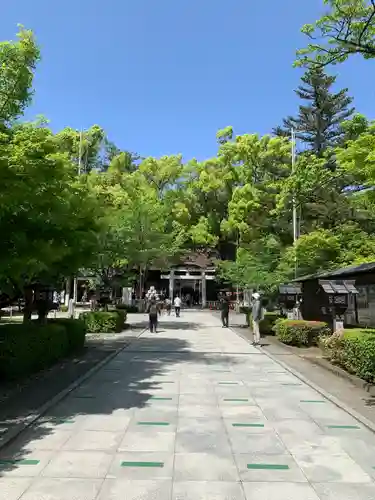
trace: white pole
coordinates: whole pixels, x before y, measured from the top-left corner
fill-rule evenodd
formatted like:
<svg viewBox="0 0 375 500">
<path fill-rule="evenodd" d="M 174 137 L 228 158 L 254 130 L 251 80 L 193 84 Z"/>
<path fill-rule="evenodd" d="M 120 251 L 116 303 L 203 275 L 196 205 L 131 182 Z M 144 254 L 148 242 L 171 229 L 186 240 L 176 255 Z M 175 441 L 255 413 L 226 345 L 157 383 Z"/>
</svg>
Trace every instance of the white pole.
<svg viewBox="0 0 375 500">
<path fill-rule="evenodd" d="M 296 242 L 298 238 L 297 221 L 297 213 L 296 200 L 294 194 L 293 197 L 293 238 L 294 242 Z M 295 171 L 295 134 L 294 129 L 291 130 L 292 146 L 292 173 L 296 172 Z"/>
<path fill-rule="evenodd" d="M 83 137 L 82 130 L 80 132 L 78 160 L 78 175 L 81 175 L 81 164 L 82 158 L 81 160 L 82 154 L 82 141 Z M 78 298 L 78 284 L 77 277 L 74 278 L 73 291 L 73 301 L 74 305 L 76 305 Z"/>
<path fill-rule="evenodd" d="M 293 222 L 293 240 L 295 245 L 298 238 L 298 231 L 297 210 L 295 194 L 293 192 L 293 198 L 292 202 L 293 206 L 293 216 L 292 214 Z M 296 161 L 296 143 L 295 132 L 292 127 L 291 133 L 292 153 L 292 173 L 296 172 L 295 171 Z M 297 269 L 298 265 L 297 260 L 297 256 L 295 253 L 295 278 L 297 278 Z"/>
<path fill-rule="evenodd" d="M 82 133 L 82 129 L 80 132 L 79 149 L 78 166 L 78 175 L 82 174 L 81 173 L 82 150 L 82 138 L 83 140 Z"/>
</svg>

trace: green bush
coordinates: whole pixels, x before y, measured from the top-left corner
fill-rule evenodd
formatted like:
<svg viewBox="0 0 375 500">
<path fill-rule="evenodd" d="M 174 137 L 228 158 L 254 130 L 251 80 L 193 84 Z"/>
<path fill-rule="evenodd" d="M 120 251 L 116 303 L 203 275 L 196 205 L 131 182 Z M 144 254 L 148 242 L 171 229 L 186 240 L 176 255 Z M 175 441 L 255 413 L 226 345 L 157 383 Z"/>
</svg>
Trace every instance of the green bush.
<svg viewBox="0 0 375 500">
<path fill-rule="evenodd" d="M 0 378 L 4 380 L 10 380 L 19 378 L 30 374 L 50 366 L 68 353 L 69 349 L 68 335 L 64 326 L 57 324 L 46 323 L 44 326 L 33 322 L 25 324 L 7 324 L 0 327 Z"/>
<path fill-rule="evenodd" d="M 327 357 L 332 363 L 337 364 L 349 372 L 356 375 L 365 380 L 371 383 L 375 383 L 375 330 L 359 329 L 344 330 L 343 335 L 334 335 L 321 339 L 320 345 Z"/>
<path fill-rule="evenodd" d="M 85 338 L 87 331 L 87 327 L 84 321 L 80 319 L 66 318 L 59 318 L 55 319 L 48 320 L 48 323 L 57 324 L 63 326 L 66 330 L 68 338 L 69 348 L 69 353 L 77 352 L 83 349 L 85 342 Z"/>
<path fill-rule="evenodd" d="M 327 324 L 323 322 L 298 320 L 278 319 L 273 326 L 273 330 L 276 334 L 278 339 L 285 344 L 297 346 L 310 346 L 317 345 L 320 336 L 329 335 L 331 334 L 331 330 Z"/>
<path fill-rule="evenodd" d="M 88 332 L 93 333 L 109 333 L 120 332 L 123 330 L 127 315 L 126 311 L 120 310 L 112 312 L 104 312 L 98 311 L 82 313 L 79 318 L 85 323 Z"/>
<path fill-rule="evenodd" d="M 63 312 L 68 312 L 68 306 L 64 305 L 61 305 L 60 307 L 60 311 Z"/>
<path fill-rule="evenodd" d="M 261 320 L 259 324 L 260 332 L 262 335 L 274 335 L 274 333 L 273 328 L 277 320 L 281 318 L 279 312 L 266 312 L 263 319 Z"/>
<path fill-rule="evenodd" d="M 281 318 L 279 312 L 273 312 L 269 311 L 271 312 L 265 312 L 264 317 L 259 323 L 260 334 L 263 335 L 273 335 L 275 334 L 273 328 L 277 320 Z M 252 317 L 251 308 L 248 313 L 248 323 L 251 329 L 252 321 Z"/>
</svg>

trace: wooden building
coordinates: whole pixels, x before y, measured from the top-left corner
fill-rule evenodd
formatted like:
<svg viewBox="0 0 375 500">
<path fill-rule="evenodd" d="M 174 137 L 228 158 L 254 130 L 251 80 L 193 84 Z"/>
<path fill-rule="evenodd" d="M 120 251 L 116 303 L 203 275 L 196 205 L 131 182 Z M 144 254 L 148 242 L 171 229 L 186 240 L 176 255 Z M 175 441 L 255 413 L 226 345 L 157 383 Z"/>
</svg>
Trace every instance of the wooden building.
<svg viewBox="0 0 375 500">
<path fill-rule="evenodd" d="M 353 326 L 357 325 L 364 327 L 375 327 L 375 262 L 371 262 L 355 266 L 344 268 L 329 272 L 324 272 L 298 278 L 293 280 L 302 284 L 302 301 L 301 310 L 303 318 L 307 320 L 320 320 L 330 323 L 332 319 L 322 303 L 319 291 L 320 287 L 319 280 L 336 280 L 340 281 L 349 280 L 354 280 L 355 286 L 359 293 L 356 295 L 349 295 L 349 306 L 345 315 L 345 324 Z"/>
</svg>

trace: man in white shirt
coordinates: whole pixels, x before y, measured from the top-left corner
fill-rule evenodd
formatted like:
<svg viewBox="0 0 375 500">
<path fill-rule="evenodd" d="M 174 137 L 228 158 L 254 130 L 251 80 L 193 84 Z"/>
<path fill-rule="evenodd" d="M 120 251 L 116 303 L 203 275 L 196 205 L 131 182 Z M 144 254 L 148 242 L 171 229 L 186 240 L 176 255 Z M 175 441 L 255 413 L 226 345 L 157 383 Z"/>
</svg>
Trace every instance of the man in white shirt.
<svg viewBox="0 0 375 500">
<path fill-rule="evenodd" d="M 181 299 L 178 297 L 180 296 L 176 296 L 174 300 L 174 305 L 176 317 L 180 317 L 181 303 Z"/>
</svg>

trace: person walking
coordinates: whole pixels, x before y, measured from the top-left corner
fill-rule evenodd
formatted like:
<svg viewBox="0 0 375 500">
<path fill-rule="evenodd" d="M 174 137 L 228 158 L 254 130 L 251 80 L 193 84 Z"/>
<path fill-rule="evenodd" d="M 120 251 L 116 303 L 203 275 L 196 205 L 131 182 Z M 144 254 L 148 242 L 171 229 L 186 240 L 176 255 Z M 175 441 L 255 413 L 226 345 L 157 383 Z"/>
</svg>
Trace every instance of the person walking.
<svg viewBox="0 0 375 500">
<path fill-rule="evenodd" d="M 152 298 L 149 304 L 147 312 L 148 312 L 149 316 L 149 328 L 151 333 L 157 333 L 158 315 L 159 311 L 159 307 L 155 299 L 153 298 Z"/>
<path fill-rule="evenodd" d="M 230 307 L 229 298 L 227 295 L 224 295 L 221 300 L 221 313 L 222 327 L 224 328 L 228 328 L 229 326 L 229 311 Z"/>
<path fill-rule="evenodd" d="M 174 300 L 174 305 L 176 317 L 180 317 L 181 304 L 181 300 L 179 296 L 177 295 Z"/>
<path fill-rule="evenodd" d="M 253 341 L 253 345 L 260 345 L 260 328 L 259 324 L 262 318 L 262 307 L 259 293 L 255 292 L 252 296 L 253 300 L 252 309 L 252 319 Z"/>
<path fill-rule="evenodd" d="M 165 307 L 166 313 L 169 317 L 171 313 L 171 300 L 168 298 L 166 298 L 165 301 Z"/>
</svg>

